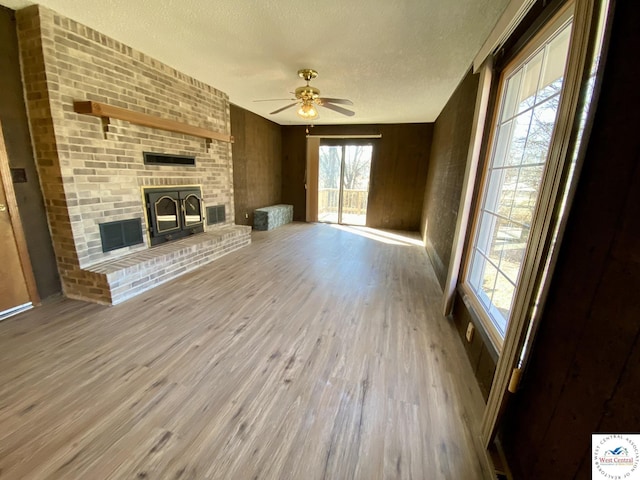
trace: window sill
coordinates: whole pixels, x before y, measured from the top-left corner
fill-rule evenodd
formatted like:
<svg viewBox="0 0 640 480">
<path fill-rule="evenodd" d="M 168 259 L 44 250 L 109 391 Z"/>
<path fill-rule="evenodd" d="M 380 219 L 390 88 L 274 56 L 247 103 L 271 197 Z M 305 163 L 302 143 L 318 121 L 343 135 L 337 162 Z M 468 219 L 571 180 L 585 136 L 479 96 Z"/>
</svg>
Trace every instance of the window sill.
<svg viewBox="0 0 640 480">
<path fill-rule="evenodd" d="M 497 345 L 495 341 L 491 337 L 487 329 L 487 322 L 491 321 L 486 315 L 479 304 L 478 300 L 474 298 L 474 294 L 467 285 L 460 283 L 457 288 L 459 294 L 476 327 L 476 332 L 481 336 L 482 340 L 486 347 L 494 362 L 497 363 L 501 350 L 501 346 Z"/>
</svg>

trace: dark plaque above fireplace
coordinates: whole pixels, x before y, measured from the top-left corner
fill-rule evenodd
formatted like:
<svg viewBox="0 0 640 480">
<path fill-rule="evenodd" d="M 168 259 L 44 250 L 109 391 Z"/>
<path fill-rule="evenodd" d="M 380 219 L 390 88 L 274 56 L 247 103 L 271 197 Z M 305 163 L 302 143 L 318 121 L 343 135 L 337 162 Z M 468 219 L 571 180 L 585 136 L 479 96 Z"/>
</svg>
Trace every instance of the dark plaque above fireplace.
<svg viewBox="0 0 640 480">
<path fill-rule="evenodd" d="M 148 152 L 143 152 L 144 164 L 147 165 L 160 165 L 189 166 L 195 166 L 196 159 L 195 156 L 174 155 Z"/>
<path fill-rule="evenodd" d="M 199 187 L 169 187 L 165 188 L 148 188 L 144 190 L 151 245 L 155 245 L 205 231 L 204 230 L 203 223 L 202 194 Z"/>
</svg>

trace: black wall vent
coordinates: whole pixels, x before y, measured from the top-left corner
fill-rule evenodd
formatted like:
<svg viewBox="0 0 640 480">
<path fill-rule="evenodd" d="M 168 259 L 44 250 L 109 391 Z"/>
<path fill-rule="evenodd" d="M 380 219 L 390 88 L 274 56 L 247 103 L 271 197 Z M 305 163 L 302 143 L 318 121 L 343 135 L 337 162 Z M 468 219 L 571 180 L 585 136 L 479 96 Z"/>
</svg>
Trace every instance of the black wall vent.
<svg viewBox="0 0 640 480">
<path fill-rule="evenodd" d="M 185 166 L 195 166 L 196 162 L 195 156 L 187 156 L 166 154 L 147 152 L 143 152 L 144 160 L 144 165 L 162 165 Z"/>
<path fill-rule="evenodd" d="M 210 225 L 220 223 L 224 223 L 226 219 L 225 206 L 223 203 L 222 205 L 206 207 L 206 211 L 207 225 Z"/>
<path fill-rule="evenodd" d="M 99 224 L 103 252 L 106 252 L 132 245 L 143 243 L 141 220 L 140 218 L 104 223 Z"/>
</svg>

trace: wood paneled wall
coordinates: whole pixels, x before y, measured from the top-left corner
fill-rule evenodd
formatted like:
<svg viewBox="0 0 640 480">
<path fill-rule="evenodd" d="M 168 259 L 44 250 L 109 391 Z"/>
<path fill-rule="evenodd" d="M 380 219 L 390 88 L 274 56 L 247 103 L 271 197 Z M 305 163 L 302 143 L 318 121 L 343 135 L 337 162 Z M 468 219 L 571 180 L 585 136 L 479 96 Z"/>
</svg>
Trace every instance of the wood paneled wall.
<svg viewBox="0 0 640 480">
<path fill-rule="evenodd" d="M 640 432 L 640 299 L 640 137 L 636 131 L 640 121 L 640 90 L 637 83 L 640 69 L 632 54 L 640 49 L 640 9 L 636 2 L 616 2 L 609 52 L 593 128 L 556 268 L 531 359 L 519 393 L 515 396 L 504 423 L 503 442 L 516 479 L 560 478 L 589 479 L 591 474 L 590 444 L 592 432 Z"/>
<path fill-rule="evenodd" d="M 469 71 L 459 85 L 435 122 L 433 140 L 426 183 L 421 229 L 426 248 L 441 286 L 445 283 L 448 269 L 467 159 L 479 78 Z M 461 298 L 457 296 L 453 313 L 454 321 L 485 399 L 488 397 L 498 357 L 476 324 L 476 332 L 469 344 L 464 336 L 469 322 L 478 323 Z"/>
<path fill-rule="evenodd" d="M 467 159 L 479 78 L 470 71 L 457 88 L 436 121 L 434 127 L 434 132 L 425 192 L 421 229 L 426 248 L 441 286 L 445 284 L 457 218 Z"/>
<path fill-rule="evenodd" d="M 231 133 L 234 137 L 234 143 L 232 147 L 235 215 L 235 224 L 240 225 L 253 225 L 253 213 L 255 209 L 275 204 L 282 203 L 282 152 L 281 127 L 277 124 L 232 104 L 231 109 Z"/>
<path fill-rule="evenodd" d="M 384 136 L 380 139 L 374 155 L 371 177 L 371 187 L 367 222 L 370 227 L 419 231 L 421 215 L 433 133 L 433 124 L 403 124 L 399 125 L 380 125 L 380 132 Z"/>
<path fill-rule="evenodd" d="M 45 212 L 43 199 L 31 142 L 25 104 L 20 70 L 18 46 L 14 11 L 0 6 L 0 116 L 3 126 L 7 151 L 11 168 L 25 169 L 26 182 L 14 183 L 14 188 L 29 253 L 39 294 L 42 299 L 61 292 L 61 287 Z"/>
<path fill-rule="evenodd" d="M 306 198 L 305 183 L 306 161 L 306 134 L 304 126 L 282 126 L 282 199 L 284 204 L 290 204 L 294 206 L 294 221 L 305 221 L 306 217 Z"/>
<path fill-rule="evenodd" d="M 416 124 L 348 125 L 332 126 L 315 126 L 312 131 L 312 135 L 382 134 L 382 138 L 374 140 L 375 144 L 372 165 L 367 223 L 371 227 L 415 231 L 419 230 L 433 129 L 433 124 L 420 123 Z M 306 140 L 304 127 L 283 127 L 283 180 L 283 200 L 287 203 L 293 203 L 295 220 L 303 220 L 305 208 L 304 173 L 306 160 Z"/>
<path fill-rule="evenodd" d="M 485 401 L 488 399 L 492 383 L 496 368 L 498 357 L 483 329 L 469 307 L 465 304 L 461 295 L 457 292 L 452 316 L 457 330 L 468 356 L 472 368 Z M 469 323 L 473 323 L 475 327 L 475 332 L 470 343 L 466 339 L 466 332 Z"/>
</svg>

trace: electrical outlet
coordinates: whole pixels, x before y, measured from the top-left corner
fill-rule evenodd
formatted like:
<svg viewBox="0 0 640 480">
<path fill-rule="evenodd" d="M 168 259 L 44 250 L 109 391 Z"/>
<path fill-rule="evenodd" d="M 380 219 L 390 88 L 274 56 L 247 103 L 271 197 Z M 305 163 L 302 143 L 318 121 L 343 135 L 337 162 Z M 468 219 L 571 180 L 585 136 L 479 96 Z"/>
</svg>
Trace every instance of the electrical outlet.
<svg viewBox="0 0 640 480">
<path fill-rule="evenodd" d="M 248 219 L 249 217 L 248 213 L 245 212 L 245 219 Z"/>
<path fill-rule="evenodd" d="M 469 322 L 467 327 L 466 334 L 466 339 L 469 343 L 472 341 L 475 329 L 475 327 L 473 323 Z"/>
</svg>

